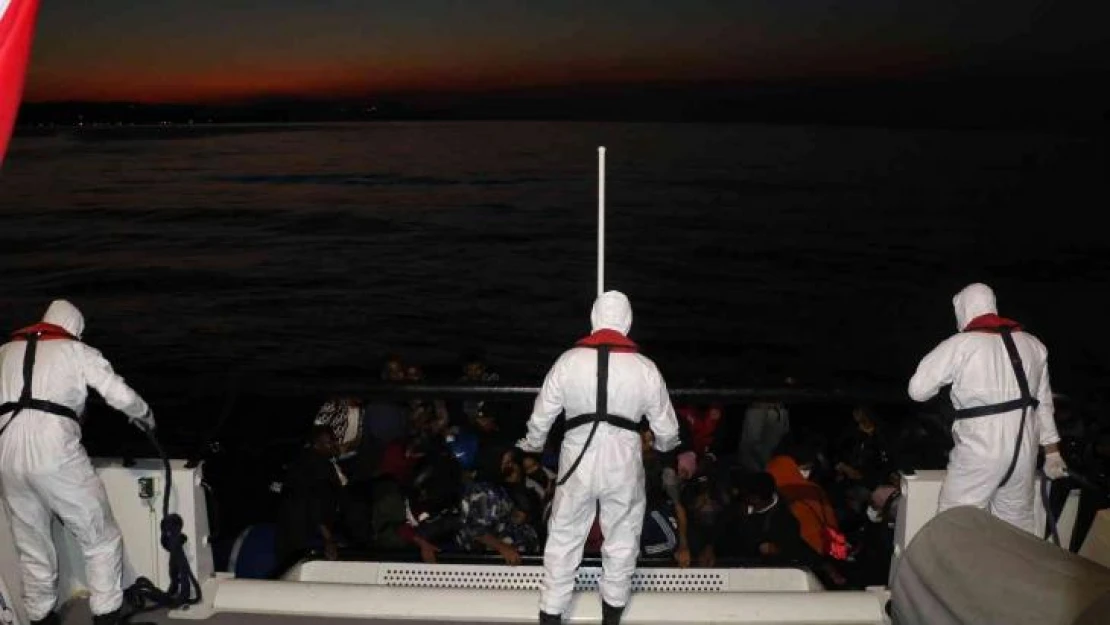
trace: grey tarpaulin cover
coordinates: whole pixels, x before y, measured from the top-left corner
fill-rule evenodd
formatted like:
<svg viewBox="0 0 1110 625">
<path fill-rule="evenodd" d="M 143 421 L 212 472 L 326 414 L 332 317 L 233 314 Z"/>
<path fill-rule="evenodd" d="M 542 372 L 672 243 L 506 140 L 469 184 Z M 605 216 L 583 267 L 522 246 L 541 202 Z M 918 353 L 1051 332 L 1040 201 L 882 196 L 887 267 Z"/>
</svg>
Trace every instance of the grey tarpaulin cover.
<svg viewBox="0 0 1110 625">
<path fill-rule="evenodd" d="M 919 531 L 897 564 L 891 588 L 893 615 L 897 625 L 1110 625 L 1110 570 L 1011 526 L 976 508 L 962 507 L 949 510 L 937 516 Z"/>
</svg>

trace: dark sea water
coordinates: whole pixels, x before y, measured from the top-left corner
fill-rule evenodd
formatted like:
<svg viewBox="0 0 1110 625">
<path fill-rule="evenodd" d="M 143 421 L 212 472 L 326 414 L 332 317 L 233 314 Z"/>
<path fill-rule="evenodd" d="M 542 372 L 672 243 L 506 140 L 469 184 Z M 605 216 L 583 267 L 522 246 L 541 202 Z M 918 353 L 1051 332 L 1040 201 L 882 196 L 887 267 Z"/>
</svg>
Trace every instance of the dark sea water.
<svg viewBox="0 0 1110 625">
<path fill-rule="evenodd" d="M 788 374 L 807 385 L 901 391 L 921 355 L 955 329 L 950 296 L 971 280 L 995 286 L 1003 313 L 1018 319 L 1048 344 L 1056 390 L 1087 395 L 1107 386 L 1110 341 L 1104 328 L 1110 261 L 1105 214 L 1109 206 L 1107 138 L 1073 134 L 737 125 L 733 124 L 411 123 L 160 131 L 127 129 L 17 137 L 0 177 L 0 328 L 35 321 L 51 298 L 67 297 L 87 313 L 87 338 L 151 401 L 164 423 L 209 427 L 231 390 L 281 406 L 312 405 L 337 388 L 352 390 L 374 381 L 382 355 L 391 350 L 454 376 L 457 354 L 479 345 L 507 378 L 535 385 L 559 351 L 586 332 L 595 286 L 596 146 L 608 146 L 608 286 L 627 292 L 636 312 L 633 335 L 658 362 L 672 387 L 702 378 L 719 385 L 777 384 Z"/>
</svg>

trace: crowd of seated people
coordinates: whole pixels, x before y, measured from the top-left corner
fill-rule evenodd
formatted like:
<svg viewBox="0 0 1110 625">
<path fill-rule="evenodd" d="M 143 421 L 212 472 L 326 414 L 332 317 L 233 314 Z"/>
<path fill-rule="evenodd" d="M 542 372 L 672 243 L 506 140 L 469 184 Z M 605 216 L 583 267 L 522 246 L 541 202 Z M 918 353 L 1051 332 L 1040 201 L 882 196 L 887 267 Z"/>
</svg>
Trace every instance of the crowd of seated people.
<svg viewBox="0 0 1110 625">
<path fill-rule="evenodd" d="M 546 523 L 556 484 L 559 436 L 555 431 L 543 455 L 524 455 L 513 447 L 527 419 L 527 407 L 486 401 L 402 400 L 385 398 L 365 403 L 350 399 L 331 400 L 319 410 L 309 446 L 290 467 L 282 513 L 291 520 L 279 523 L 280 561 L 287 563 L 311 549 L 335 558 L 341 547 L 381 554 L 410 553 L 431 564 L 446 554 L 492 554 L 515 566 L 525 556 L 542 554 Z M 839 434 L 820 436 L 791 425 L 789 408 L 779 402 L 760 402 L 745 406 L 675 404 L 683 442 L 676 455 L 665 458 L 652 450 L 652 432 L 642 427 L 646 506 L 640 554 L 656 563 L 666 560 L 679 567 L 710 567 L 735 562 L 806 566 L 832 588 L 884 582 L 892 538 L 890 530 L 898 499 L 898 439 L 867 406 L 839 416 Z M 394 357 L 383 367 L 383 380 L 398 383 L 422 381 L 422 371 Z M 468 359 L 460 382 L 491 383 L 498 379 L 477 359 Z M 586 556 L 598 553 L 601 531 L 596 523 L 585 545 Z"/>
</svg>

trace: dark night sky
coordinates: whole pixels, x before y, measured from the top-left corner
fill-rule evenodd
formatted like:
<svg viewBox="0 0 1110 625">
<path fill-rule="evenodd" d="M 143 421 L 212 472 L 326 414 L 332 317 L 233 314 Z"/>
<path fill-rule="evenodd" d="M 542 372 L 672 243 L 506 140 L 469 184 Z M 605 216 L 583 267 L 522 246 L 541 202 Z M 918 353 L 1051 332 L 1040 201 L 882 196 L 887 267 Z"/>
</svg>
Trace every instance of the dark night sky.
<svg viewBox="0 0 1110 625">
<path fill-rule="evenodd" d="M 26 98 L 30 101 L 63 100 L 205 101 L 270 95 L 359 96 L 391 91 L 462 91 L 595 83 L 637 83 L 696 81 L 834 80 L 845 78 L 909 80 L 975 76 L 1046 77 L 1107 72 L 1110 67 L 1105 2 L 1039 2 L 1035 0 L 680 0 L 650 2 L 639 0 L 193 0 L 43 0 Z"/>
</svg>

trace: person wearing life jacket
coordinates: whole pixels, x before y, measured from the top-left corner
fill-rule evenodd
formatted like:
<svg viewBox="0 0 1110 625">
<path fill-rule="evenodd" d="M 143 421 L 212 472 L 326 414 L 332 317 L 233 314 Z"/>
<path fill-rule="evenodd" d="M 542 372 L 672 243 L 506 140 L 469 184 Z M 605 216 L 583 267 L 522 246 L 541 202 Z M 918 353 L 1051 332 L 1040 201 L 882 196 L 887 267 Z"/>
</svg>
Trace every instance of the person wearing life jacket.
<svg viewBox="0 0 1110 625">
<path fill-rule="evenodd" d="M 125 414 L 137 427 L 154 430 L 154 421 L 148 404 L 118 376 L 100 352 L 80 341 L 85 321 L 80 311 L 66 300 L 52 301 L 41 322 L 12 334 L 12 340 L 0 347 L 0 486 L 10 513 L 13 533 L 22 568 L 25 603 L 29 617 L 36 623 L 55 623 L 57 563 L 50 531 L 52 515 L 56 514 L 78 541 L 84 558 L 91 605 L 95 624 L 118 622 L 123 596 L 121 585 L 123 550 L 121 534 L 113 518 L 103 486 L 81 444 L 81 420 L 89 387 L 95 389 L 109 405 Z"/>
<path fill-rule="evenodd" d="M 955 445 L 950 453 L 947 474 L 940 493 L 939 511 L 965 505 L 983 508 L 995 516 L 1029 532 L 1034 532 L 1034 476 L 1039 445 L 1046 451 L 1044 471 L 1051 480 L 1067 476 L 1067 467 L 1058 450 L 1059 435 L 1056 428 L 1045 346 L 1014 321 L 998 316 L 994 292 L 986 285 L 977 283 L 965 287 L 953 299 L 959 332 L 939 344 L 920 363 L 907 388 L 911 399 L 921 402 L 931 399 L 943 387 L 951 384 L 950 397 L 957 414 L 951 429 Z"/>
<path fill-rule="evenodd" d="M 600 582 L 604 625 L 617 625 L 629 598 L 646 503 L 639 421 L 645 415 L 655 436 L 655 449 L 670 453 L 679 443 L 679 425 L 662 376 L 653 362 L 638 352 L 638 346 L 627 337 L 632 321 L 632 308 L 625 294 L 610 290 L 596 299 L 591 313 L 592 333 L 560 356 L 546 377 L 528 423 L 527 435 L 516 444 L 526 453 L 540 453 L 555 420 L 565 411 L 566 419 L 557 481 L 544 556 L 544 580 L 540 606 L 540 624 L 558 624 L 570 601 L 576 573 L 583 554 L 583 546 L 597 512 L 604 540 L 602 548 L 603 576 Z"/>
<path fill-rule="evenodd" d="M 837 547 L 835 541 L 840 530 L 835 511 L 827 494 L 819 484 L 810 479 L 814 460 L 814 451 L 805 446 L 798 446 L 789 452 L 772 457 L 767 466 L 766 472 L 772 476 L 778 490 L 799 522 L 802 537 L 818 554 L 831 555 Z"/>
<path fill-rule="evenodd" d="M 700 470 L 704 469 L 709 463 L 705 460 L 715 460 L 714 450 L 716 433 L 722 421 L 723 415 L 723 406 L 715 403 L 702 409 L 691 406 L 676 409 L 680 419 L 680 430 L 684 443 L 689 439 L 688 454 L 680 449 L 679 460 L 680 473 L 684 479 L 689 479 Z M 694 466 L 683 469 L 684 460 Z"/>
<path fill-rule="evenodd" d="M 832 587 L 841 587 L 847 582 L 836 568 L 802 538 L 799 522 L 784 499 L 778 494 L 774 478 L 766 472 L 748 473 L 738 466 L 730 472 L 730 502 L 722 512 L 722 522 L 718 524 L 700 559 L 714 567 L 719 557 L 757 559 L 769 564 L 780 566 L 804 565 Z"/>
</svg>

